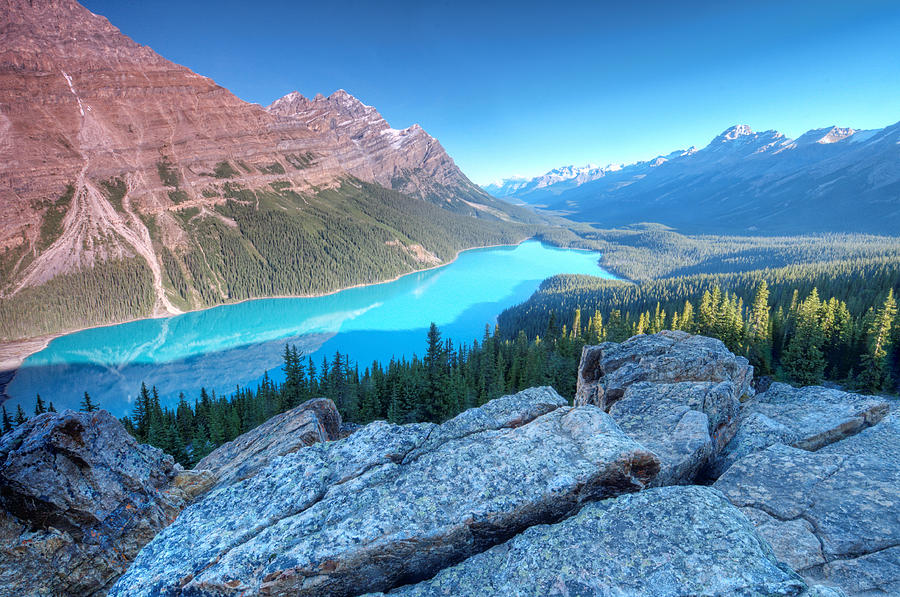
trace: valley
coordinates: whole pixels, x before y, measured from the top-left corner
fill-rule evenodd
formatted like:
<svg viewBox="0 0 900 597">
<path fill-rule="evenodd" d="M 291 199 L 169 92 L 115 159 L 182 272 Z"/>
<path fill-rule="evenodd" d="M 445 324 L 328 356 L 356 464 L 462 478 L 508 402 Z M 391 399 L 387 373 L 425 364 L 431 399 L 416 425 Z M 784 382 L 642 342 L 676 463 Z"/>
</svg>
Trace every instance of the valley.
<svg viewBox="0 0 900 597">
<path fill-rule="evenodd" d="M 460 596 L 867 597 L 900 595 L 900 124 L 896 122 L 898 6 L 801 3 L 562 4 L 554 9 L 510 3 L 123 2 L 112 0 L 0 0 L 0 597 Z M 554 167 L 606 156 L 623 162 Z"/>
</svg>

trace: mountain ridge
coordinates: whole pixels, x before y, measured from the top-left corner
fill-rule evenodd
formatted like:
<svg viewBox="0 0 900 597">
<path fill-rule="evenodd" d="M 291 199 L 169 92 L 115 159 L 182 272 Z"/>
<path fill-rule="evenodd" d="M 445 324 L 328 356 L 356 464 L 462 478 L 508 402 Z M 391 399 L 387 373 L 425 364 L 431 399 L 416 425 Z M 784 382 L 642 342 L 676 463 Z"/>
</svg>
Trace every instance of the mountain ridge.
<svg viewBox="0 0 900 597">
<path fill-rule="evenodd" d="M 756 132 L 746 125 L 737 125 L 725 130 L 702 149 L 690 148 L 612 169 L 607 167 L 591 180 L 579 181 L 573 177 L 553 184 L 541 184 L 547 175 L 509 185 L 485 186 L 497 196 L 515 198 L 528 203 L 558 211 L 571 218 L 607 226 L 619 226 L 644 221 L 660 222 L 688 232 L 753 233 L 766 229 L 779 233 L 841 232 L 869 232 L 894 234 L 900 223 L 900 170 L 895 166 L 900 157 L 900 122 L 880 129 L 862 130 L 832 126 L 808 131 L 794 140 L 775 130 Z"/>
</svg>

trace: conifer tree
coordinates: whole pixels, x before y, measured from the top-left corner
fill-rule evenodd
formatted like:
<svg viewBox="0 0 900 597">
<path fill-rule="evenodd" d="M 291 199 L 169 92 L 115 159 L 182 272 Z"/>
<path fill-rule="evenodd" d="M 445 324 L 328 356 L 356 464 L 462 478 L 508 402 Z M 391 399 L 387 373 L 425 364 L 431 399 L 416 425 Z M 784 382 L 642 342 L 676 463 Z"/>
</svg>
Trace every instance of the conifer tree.
<svg viewBox="0 0 900 597">
<path fill-rule="evenodd" d="M 897 314 L 897 305 L 891 288 L 888 293 L 886 299 L 875 315 L 869 329 L 868 350 L 861 359 L 858 383 L 861 389 L 872 392 L 879 391 L 889 384 L 889 376 L 886 370 L 886 362 L 891 340 L 891 329 Z"/>
<path fill-rule="evenodd" d="M 815 385 L 821 382 L 824 372 L 825 364 L 824 355 L 821 349 L 823 341 L 819 319 L 820 304 L 817 289 L 813 288 L 809 296 L 798 305 L 796 313 L 795 329 L 782 361 L 785 373 L 790 380 L 800 385 Z"/>
<path fill-rule="evenodd" d="M 3 434 L 10 432 L 13 428 L 12 420 L 10 418 L 6 409 L 5 405 L 2 405 L 2 424 L 0 424 L 0 431 Z"/>
<path fill-rule="evenodd" d="M 23 424 L 27 421 L 27 417 L 24 412 L 20 404 L 17 404 L 16 414 L 13 420 L 15 428 Z"/>
<path fill-rule="evenodd" d="M 424 410 L 427 420 L 434 422 L 440 422 L 452 415 L 450 395 L 448 391 L 447 358 L 441 339 L 441 334 L 435 323 L 431 322 L 427 335 L 427 345 L 424 364 L 425 368 L 425 381 Z"/>
<path fill-rule="evenodd" d="M 750 347 L 749 360 L 759 374 L 768 374 L 772 372 L 771 354 L 772 350 L 772 344 L 770 319 L 769 292 L 767 282 L 763 279 L 757 286 L 750 309 L 747 332 L 747 339 Z"/>
<path fill-rule="evenodd" d="M 693 305 L 689 300 L 685 300 L 685 302 L 682 313 L 679 319 L 679 329 L 688 332 L 693 332 L 694 326 L 694 316 Z"/>
<path fill-rule="evenodd" d="M 581 308 L 576 308 L 574 315 L 572 327 L 570 331 L 570 338 L 573 339 L 582 337 L 581 316 Z"/>
<path fill-rule="evenodd" d="M 93 402 L 88 392 L 85 390 L 83 398 L 80 404 L 80 410 L 90 413 L 99 409 Z"/>
<path fill-rule="evenodd" d="M 36 400 L 34 412 L 35 415 L 39 415 L 46 412 L 46 408 L 40 394 L 36 394 Z"/>
</svg>

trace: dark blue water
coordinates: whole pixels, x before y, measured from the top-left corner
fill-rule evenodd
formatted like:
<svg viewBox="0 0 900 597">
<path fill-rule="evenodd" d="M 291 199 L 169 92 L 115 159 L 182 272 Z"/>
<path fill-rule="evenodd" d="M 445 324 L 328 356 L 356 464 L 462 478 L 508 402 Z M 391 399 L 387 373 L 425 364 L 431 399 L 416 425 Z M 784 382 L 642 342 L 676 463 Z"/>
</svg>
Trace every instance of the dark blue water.
<svg viewBox="0 0 900 597">
<path fill-rule="evenodd" d="M 339 351 L 365 367 L 369 362 L 424 353 L 426 331 L 432 321 L 457 344 L 483 336 L 485 323 L 493 324 L 503 308 L 525 301 L 545 278 L 562 272 L 612 277 L 598 266 L 599 253 L 561 249 L 530 241 L 517 246 L 464 251 L 455 262 L 444 267 L 405 276 L 396 281 L 346 290 L 325 297 L 255 300 L 162 319 L 151 319 L 82 331 L 53 340 L 46 349 L 27 358 L 7 389 L 13 410 L 20 401 L 27 413 L 32 411 L 36 392 L 59 408 L 76 407 L 87 390 L 97 403 L 119 417 L 129 413 L 141 382 L 157 386 L 165 403 L 173 405 L 182 390 L 192 402 L 202 386 L 220 393 L 232 391 L 236 385 L 254 384 L 266 372 L 280 380 L 281 353 L 286 342 L 299 345 L 319 366 L 323 356 Z"/>
</svg>

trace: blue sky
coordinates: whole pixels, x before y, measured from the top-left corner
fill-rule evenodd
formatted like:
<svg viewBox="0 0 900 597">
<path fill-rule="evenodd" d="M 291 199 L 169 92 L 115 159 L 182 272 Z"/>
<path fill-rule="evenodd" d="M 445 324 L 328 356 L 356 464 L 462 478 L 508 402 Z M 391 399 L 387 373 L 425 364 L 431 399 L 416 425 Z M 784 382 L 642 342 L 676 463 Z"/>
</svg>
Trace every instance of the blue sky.
<svg viewBox="0 0 900 597">
<path fill-rule="evenodd" d="M 107 17 L 126 34 L 171 59 L 215 80 L 243 99 L 265 105 L 294 89 L 308 96 L 343 88 L 380 111 L 395 128 L 417 122 L 439 139 L 464 172 L 479 184 L 514 174 L 535 175 L 560 165 L 636 161 L 692 145 L 701 146 L 730 125 L 747 122 L 756 130 L 777 129 L 791 136 L 831 124 L 873 129 L 900 121 L 900 1 L 875 1 L 619 2 L 361 2 L 106 0 L 82 0 L 89 9 Z"/>
</svg>

